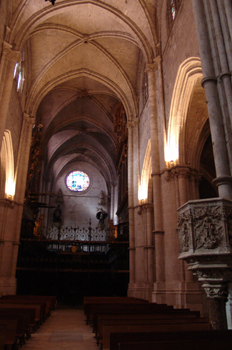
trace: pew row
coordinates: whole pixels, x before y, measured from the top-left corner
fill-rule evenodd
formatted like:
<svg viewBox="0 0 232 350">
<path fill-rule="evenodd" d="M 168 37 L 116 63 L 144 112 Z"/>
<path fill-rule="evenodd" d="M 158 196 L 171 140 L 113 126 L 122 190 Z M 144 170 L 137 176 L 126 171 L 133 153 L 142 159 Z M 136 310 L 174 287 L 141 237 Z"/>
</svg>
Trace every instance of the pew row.
<svg viewBox="0 0 232 350">
<path fill-rule="evenodd" d="M 188 323 L 199 322 L 199 323 L 203 322 L 204 323 L 207 319 L 200 318 L 197 313 L 187 314 L 185 315 L 179 312 L 178 313 L 172 312 L 174 313 L 160 313 L 148 315 L 114 315 L 117 316 L 122 316 L 114 319 L 106 318 L 102 318 L 103 315 L 99 315 L 100 317 L 98 320 L 97 330 L 96 334 L 97 344 L 101 344 L 103 341 L 103 330 L 104 326 L 108 326 L 109 325 L 113 326 L 118 325 L 124 326 L 131 325 L 147 325 L 165 323 L 185 322 Z M 208 323 L 208 318 L 207 321 Z"/>
<path fill-rule="evenodd" d="M 44 297 L 38 297 L 38 301 L 34 295 L 33 297 L 27 296 L 5 296 L 0 298 L 0 329 L 6 328 L 5 331 L 4 347 L 5 349 L 17 350 L 19 346 L 21 347 L 30 337 L 32 332 L 36 331 L 39 326 L 44 322 L 49 315 L 51 310 L 54 306 L 54 300 Z"/>
<path fill-rule="evenodd" d="M 227 350 L 231 349 L 232 339 L 232 330 L 203 330 L 199 331 L 170 332 L 154 333 L 147 332 L 127 333 L 110 333 L 110 350 L 171 350 L 206 350 L 204 349 L 216 350 L 220 349 Z"/>
<path fill-rule="evenodd" d="M 162 311 L 158 311 L 155 313 L 135 313 L 129 314 L 131 313 L 126 313 L 125 309 L 125 313 L 111 314 L 113 313 L 107 314 L 109 313 L 97 314 L 97 316 L 96 323 L 91 326 L 93 326 L 93 330 L 96 334 L 96 337 L 100 331 L 104 323 L 120 322 L 124 323 L 133 321 L 134 320 L 145 320 L 145 321 L 153 319 L 179 318 L 193 318 L 200 317 L 200 312 L 198 311 L 191 311 L 188 309 L 171 309 L 166 310 L 164 307 Z"/>
<path fill-rule="evenodd" d="M 86 324 L 87 324 L 91 323 L 92 319 L 92 315 L 94 311 L 94 310 L 98 310 L 101 308 L 105 307 L 105 308 L 113 306 L 118 307 L 116 306 L 125 305 L 138 305 L 143 305 L 147 304 L 147 302 L 140 299 L 123 297 L 118 297 L 101 298 L 99 297 L 94 299 L 88 300 L 84 302 L 84 312 L 86 316 Z"/>
<path fill-rule="evenodd" d="M 97 315 L 102 314 L 126 314 L 124 313 L 131 314 L 151 314 L 159 312 L 165 312 L 173 310 L 173 306 L 168 306 L 165 304 L 146 303 L 142 304 L 138 303 L 130 303 L 126 304 L 126 303 L 122 304 L 118 303 L 119 304 L 106 304 L 98 305 L 94 304 L 89 307 L 89 311 L 87 315 L 86 324 L 92 324 L 95 328 L 95 326 L 97 322 Z"/>
<path fill-rule="evenodd" d="M 2 324 L 0 321 L 0 350 L 4 350 L 5 344 L 6 332 L 7 326 L 6 324 Z"/>
<path fill-rule="evenodd" d="M 210 330 L 210 326 L 208 318 L 197 318 L 195 319 L 166 320 L 168 322 L 164 322 L 165 320 L 158 320 L 157 325 L 156 323 L 147 325 L 148 324 L 118 325 L 107 325 L 103 326 L 103 340 L 101 344 L 101 349 L 106 350 L 112 350 L 110 347 L 110 335 L 113 333 L 126 333 L 131 332 L 135 333 L 142 332 L 146 333 L 147 332 L 174 332 L 189 331 L 193 331 Z"/>
</svg>

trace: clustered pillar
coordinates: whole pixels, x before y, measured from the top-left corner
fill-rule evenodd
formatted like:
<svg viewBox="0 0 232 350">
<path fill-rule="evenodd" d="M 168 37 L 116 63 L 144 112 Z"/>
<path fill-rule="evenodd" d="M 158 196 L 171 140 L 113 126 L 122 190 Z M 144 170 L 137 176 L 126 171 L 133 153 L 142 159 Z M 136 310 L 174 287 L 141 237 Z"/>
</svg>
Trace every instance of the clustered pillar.
<svg viewBox="0 0 232 350">
<path fill-rule="evenodd" d="M 231 55 L 224 50 L 224 37 L 221 28 L 223 17 L 220 19 L 215 12 L 215 8 L 220 1 L 212 0 L 192 0 L 194 12 L 200 52 L 203 75 L 202 85 L 205 90 L 209 116 L 210 127 L 212 139 L 216 173 L 217 178 L 213 181 L 218 186 L 219 196 L 225 198 L 232 199 L 232 183 L 230 163 L 231 163 L 230 154 L 231 150 L 230 145 L 226 140 L 226 135 L 231 133 L 232 110 L 231 107 L 231 75 L 229 70 L 227 58 Z M 225 2 L 223 7 L 219 6 L 222 15 L 227 14 L 228 10 Z M 228 112 L 229 114 L 230 123 L 227 122 Z"/>
<path fill-rule="evenodd" d="M 20 235 L 22 213 L 24 202 L 29 156 L 31 141 L 32 127 L 35 120 L 25 113 L 23 119 L 18 155 L 16 171 L 17 176 L 16 189 L 15 195 L 13 200 L 1 199 L 0 208 L 1 222 L 0 233 L 1 259 L 0 264 L 1 268 L 0 273 L 0 295 L 11 294 L 16 294 L 16 281 L 15 274 L 17 262 L 18 250 Z M 13 216 L 15 220 L 11 220 Z"/>
<path fill-rule="evenodd" d="M 161 197 L 160 165 L 159 146 L 157 114 L 156 86 L 155 74 L 159 67 L 159 62 L 160 56 L 153 63 L 147 65 L 148 83 L 149 105 L 150 127 L 151 148 L 152 166 L 153 197 L 154 209 L 154 231 L 155 259 L 155 270 L 156 288 L 158 288 L 159 284 L 164 282 L 164 241 L 162 204 Z"/>
</svg>

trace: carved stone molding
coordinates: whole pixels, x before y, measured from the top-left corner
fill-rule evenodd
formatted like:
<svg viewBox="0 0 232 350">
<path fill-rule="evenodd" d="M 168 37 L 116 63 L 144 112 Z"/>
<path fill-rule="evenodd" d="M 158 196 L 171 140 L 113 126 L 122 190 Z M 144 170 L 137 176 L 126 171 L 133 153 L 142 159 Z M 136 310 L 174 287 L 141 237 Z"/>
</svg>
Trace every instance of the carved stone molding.
<svg viewBox="0 0 232 350">
<path fill-rule="evenodd" d="M 194 254 L 203 255 L 211 254 L 232 253 L 232 201 L 216 198 L 218 199 L 195 201 L 190 201 L 178 210 L 178 230 L 180 259 Z"/>
<path fill-rule="evenodd" d="M 212 329 L 226 329 L 225 301 L 227 300 L 228 291 L 227 284 L 232 281 L 232 201 L 219 198 L 211 199 L 190 201 L 178 209 L 178 225 L 179 247 L 179 259 L 184 259 L 187 263 L 189 270 L 198 277 L 198 281 L 201 282 L 208 299 L 209 309 L 209 316 Z"/>
<path fill-rule="evenodd" d="M 152 212 L 154 208 L 153 204 L 151 203 L 145 203 L 141 205 L 143 211 L 148 212 Z"/>
<path fill-rule="evenodd" d="M 206 283 L 201 286 L 204 288 L 204 289 L 208 298 L 214 298 L 227 299 L 227 295 L 228 295 L 227 291 L 227 287 L 226 284 L 212 284 Z"/>
<path fill-rule="evenodd" d="M 188 167 L 183 167 L 177 166 L 171 169 L 171 175 L 174 179 L 174 177 L 181 178 L 181 177 L 185 178 L 189 178 L 191 174 L 191 169 Z"/>
<path fill-rule="evenodd" d="M 192 169 L 192 168 L 188 166 L 183 166 L 177 165 L 175 166 L 170 167 L 172 168 L 168 168 L 163 171 L 165 180 L 168 181 L 172 178 L 174 179 L 177 178 L 184 178 L 188 179 L 197 183 L 200 181 L 201 177 L 199 173 L 196 169 Z"/>
</svg>

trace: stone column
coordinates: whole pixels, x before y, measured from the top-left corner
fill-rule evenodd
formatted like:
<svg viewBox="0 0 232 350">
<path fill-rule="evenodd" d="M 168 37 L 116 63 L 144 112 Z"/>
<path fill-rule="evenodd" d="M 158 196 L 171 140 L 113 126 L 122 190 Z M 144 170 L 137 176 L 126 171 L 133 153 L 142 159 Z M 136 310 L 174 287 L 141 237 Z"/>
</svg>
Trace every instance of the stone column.
<svg viewBox="0 0 232 350">
<path fill-rule="evenodd" d="M 229 9 L 227 9 L 226 4 L 228 2 L 227 0 L 221 1 L 222 0 L 217 0 L 217 4 L 219 12 L 220 20 L 220 21 L 222 28 L 225 44 L 226 52 L 228 60 L 229 69 L 232 70 L 232 46 L 231 39 L 232 31 L 230 32 L 230 26 L 232 30 L 232 18 L 228 18 L 227 15 Z M 229 0 L 230 4 L 230 16 L 232 16 L 232 4 Z"/>
<path fill-rule="evenodd" d="M 16 63 L 20 61 L 20 56 L 21 58 L 20 52 L 12 50 L 11 45 L 7 44 L 9 43 L 4 42 L 3 53 L 1 61 L 1 66 L 0 70 L 1 78 L 1 82 L 2 90 L 0 90 L 0 145 L 2 142 L 2 140 L 5 128 L 5 124 L 7 116 L 8 110 L 11 94 L 13 83 L 13 76 L 15 65 Z"/>
<path fill-rule="evenodd" d="M 0 81 L 3 82 L 5 81 L 5 76 L 7 71 L 8 57 L 11 51 L 12 47 L 8 42 L 4 41 L 3 44 L 2 55 L 0 63 Z M 0 99 L 1 101 L 2 93 L 4 85 L 2 82 L 0 85 Z"/>
<path fill-rule="evenodd" d="M 188 197 L 188 193 L 187 184 L 188 178 L 190 175 L 189 168 L 183 167 L 177 167 L 176 170 L 178 174 L 178 184 L 179 190 L 180 206 L 181 206 L 187 202 L 189 198 Z"/>
<path fill-rule="evenodd" d="M 3 204 L 4 206 L 4 223 L 1 234 L 2 240 L 2 246 L 0 278 L 0 294 L 12 294 L 16 293 L 16 281 L 15 277 L 20 236 L 21 224 L 27 176 L 29 157 L 31 142 L 32 127 L 34 123 L 34 118 L 30 118 L 28 114 L 24 114 L 20 140 L 16 171 L 16 190 L 14 200 L 11 201 L 5 200 Z M 13 216 L 15 220 L 11 220 Z"/>
<path fill-rule="evenodd" d="M 157 60 L 152 64 L 148 64 L 146 68 L 148 76 L 148 83 L 149 105 L 150 127 L 151 148 L 152 166 L 153 195 L 154 211 L 154 224 L 155 258 L 156 283 L 164 282 L 164 254 L 163 221 L 162 203 L 161 196 L 160 164 L 159 149 L 158 127 L 157 120 L 157 108 L 156 91 L 155 74 L 158 67 Z"/>
<path fill-rule="evenodd" d="M 226 308 L 227 320 L 228 329 L 232 329 L 232 282 L 228 282 L 228 300 L 226 304 Z"/>
<path fill-rule="evenodd" d="M 32 133 L 32 128 L 35 122 L 35 118 L 31 117 L 26 113 L 24 113 L 20 139 L 19 149 L 17 162 L 16 175 L 16 187 L 15 200 L 20 203 L 24 203 L 25 192 L 26 188 L 26 184 L 28 169 L 28 165 L 30 152 Z"/>
<path fill-rule="evenodd" d="M 133 182 L 134 184 L 133 177 L 133 122 L 129 122 L 127 123 L 128 131 L 128 200 L 129 222 L 129 241 L 130 271 L 130 278 L 129 289 L 134 285 L 135 281 L 135 242 L 134 221 L 134 203 Z"/>
<path fill-rule="evenodd" d="M 224 0 L 225 7 L 226 17 L 228 22 L 228 26 L 230 34 L 231 39 L 232 37 L 232 4 L 230 0 Z"/>
<path fill-rule="evenodd" d="M 136 295 L 134 296 L 140 297 L 144 297 L 142 290 L 144 288 L 145 276 L 145 271 L 144 269 L 145 265 L 144 260 L 145 256 L 144 247 L 144 241 L 145 241 L 143 228 L 144 224 L 143 222 L 144 218 L 144 212 L 140 210 L 139 196 L 140 172 L 140 159 L 139 136 L 139 120 L 134 118 L 133 123 L 133 157 L 134 155 L 133 162 L 133 182 L 134 204 L 134 213 L 135 235 L 135 279 Z"/>
<path fill-rule="evenodd" d="M 149 286 L 153 286 L 152 285 L 154 281 L 154 250 L 152 233 L 153 225 L 153 204 L 146 203 L 144 207 L 146 211 L 146 217 L 147 215 L 146 223 L 147 221 L 146 231 L 147 235 L 146 236 L 146 243 L 145 250 L 147 250 L 147 282 Z"/>
<path fill-rule="evenodd" d="M 230 169 L 232 172 L 232 116 L 231 75 L 229 66 L 228 66 L 231 61 L 231 42 L 230 38 L 227 38 L 229 34 L 227 28 L 227 19 L 226 21 L 224 6 L 223 1 L 220 0 L 220 5 L 217 4 L 217 0 L 207 1 L 209 0 L 204 0 L 205 11 L 209 34 L 209 38 L 211 46 L 214 67 L 215 71 L 215 75 L 218 81 L 217 86 L 219 97 L 221 104 L 221 108 L 224 120 L 225 139 L 226 137 L 228 155 L 230 162 Z"/>
<path fill-rule="evenodd" d="M 205 9 L 202 0 L 192 0 L 197 32 L 202 67 L 203 75 L 202 85 L 205 90 L 207 102 L 212 140 L 214 156 L 217 177 L 214 181 L 218 187 L 219 195 L 220 197 L 225 198 L 232 199 L 232 195 L 231 176 L 225 134 L 223 118 L 217 87 L 217 80 L 214 67 L 214 57 L 213 59 L 210 43 L 210 37 L 208 31 Z"/>
<path fill-rule="evenodd" d="M 206 293 L 208 299 L 209 311 L 209 315 L 211 326 L 213 330 L 220 330 L 227 329 L 227 324 L 225 307 L 225 303 L 227 299 L 227 288 L 226 283 L 219 283 L 215 282 L 217 283 L 206 283 L 202 286 L 204 289 Z"/>
</svg>

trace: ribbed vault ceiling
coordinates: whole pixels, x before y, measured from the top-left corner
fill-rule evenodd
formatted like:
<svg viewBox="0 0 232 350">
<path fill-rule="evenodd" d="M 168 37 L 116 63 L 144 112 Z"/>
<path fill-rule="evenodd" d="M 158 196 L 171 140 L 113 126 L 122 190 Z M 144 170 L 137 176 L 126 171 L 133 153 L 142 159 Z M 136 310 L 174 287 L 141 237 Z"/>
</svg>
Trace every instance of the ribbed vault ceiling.
<svg viewBox="0 0 232 350">
<path fill-rule="evenodd" d="M 116 180 L 116 136 L 114 132 L 113 121 L 114 110 L 118 103 L 122 102 L 126 111 L 127 119 L 132 120 L 138 116 L 137 76 L 141 63 L 151 62 L 155 56 L 155 33 L 153 17 L 154 13 L 154 1 L 142 0 L 97 0 L 87 1 L 57 0 L 54 6 L 43 0 L 13 1 L 13 8 L 14 18 L 11 25 L 11 41 L 17 49 L 26 48 L 26 53 L 30 59 L 27 69 L 30 75 L 27 79 L 28 94 L 26 105 L 27 113 L 36 117 L 37 122 L 43 125 L 42 149 L 45 161 L 45 175 L 54 179 L 70 164 L 76 165 L 78 161 L 90 163 L 99 169 L 104 175 L 108 183 Z"/>
</svg>

